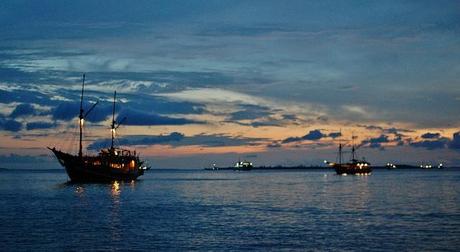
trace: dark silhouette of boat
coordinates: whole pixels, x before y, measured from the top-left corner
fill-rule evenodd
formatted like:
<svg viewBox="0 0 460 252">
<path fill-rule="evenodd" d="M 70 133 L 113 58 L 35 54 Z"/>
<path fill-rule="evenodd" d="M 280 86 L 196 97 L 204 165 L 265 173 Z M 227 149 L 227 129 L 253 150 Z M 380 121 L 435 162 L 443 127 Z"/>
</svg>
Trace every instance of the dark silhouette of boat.
<svg viewBox="0 0 460 252">
<path fill-rule="evenodd" d="M 219 170 L 227 170 L 244 171 L 248 171 L 254 168 L 253 163 L 249 161 L 244 161 L 238 160 L 240 161 L 236 162 L 234 166 L 228 167 L 219 167 L 214 164 L 210 167 L 207 167 L 203 169 L 205 170 L 214 170 L 212 171 Z"/>
<path fill-rule="evenodd" d="M 246 160 L 244 161 L 238 161 L 233 168 L 234 170 L 243 171 L 248 171 L 252 169 L 253 167 L 253 166 L 252 162 L 246 161 Z"/>
<path fill-rule="evenodd" d="M 372 171 L 372 169 L 370 163 L 363 159 L 364 160 L 359 160 L 355 158 L 355 153 L 356 149 L 354 145 L 352 147 L 352 157 L 350 161 L 346 163 L 342 163 L 342 144 L 339 144 L 339 160 L 337 163 L 325 161 L 330 166 L 335 169 L 335 170 L 338 175 L 370 175 Z"/>
<path fill-rule="evenodd" d="M 106 149 L 101 149 L 97 155 L 83 155 L 82 150 L 83 127 L 85 119 L 98 103 L 93 104 L 85 114 L 83 107 L 83 103 L 85 79 L 85 75 L 83 75 L 82 87 L 80 104 L 79 123 L 79 150 L 77 155 L 64 152 L 55 148 L 49 148 L 54 154 L 60 163 L 65 169 L 71 181 L 80 183 L 91 182 L 131 181 L 136 179 L 145 173 L 143 172 L 148 169 L 140 159 L 138 154 L 134 151 L 114 147 L 114 143 L 115 133 L 118 128 L 125 119 L 124 117 L 120 122 L 116 122 L 115 118 L 116 90 L 114 94 L 111 129 L 111 147 Z"/>
</svg>

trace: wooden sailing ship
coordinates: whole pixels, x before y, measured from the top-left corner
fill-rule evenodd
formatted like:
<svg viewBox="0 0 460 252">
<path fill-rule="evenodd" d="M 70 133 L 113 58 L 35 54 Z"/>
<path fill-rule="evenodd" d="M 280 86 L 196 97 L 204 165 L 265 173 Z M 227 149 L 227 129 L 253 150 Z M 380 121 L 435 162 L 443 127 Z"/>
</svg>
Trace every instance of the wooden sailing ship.
<svg viewBox="0 0 460 252">
<path fill-rule="evenodd" d="M 137 153 L 126 149 L 116 148 L 114 145 L 115 132 L 124 120 L 116 122 L 115 117 L 116 95 L 116 90 L 114 94 L 111 129 L 111 148 L 101 149 L 97 155 L 83 155 L 82 147 L 83 135 L 83 128 L 85 119 L 98 103 L 96 103 L 85 113 L 83 108 L 83 104 L 85 81 L 85 75 L 83 75 L 82 87 L 80 103 L 79 124 L 79 150 L 77 155 L 64 152 L 55 148 L 49 148 L 54 154 L 59 162 L 65 169 L 72 183 L 73 182 L 100 182 L 123 181 L 130 181 L 135 180 L 140 176 L 144 174 L 144 171 L 148 169 L 140 159 Z"/>
<path fill-rule="evenodd" d="M 339 145 L 338 158 L 338 162 L 330 162 L 326 161 L 324 162 L 333 168 L 334 168 L 337 174 L 340 175 L 370 175 L 372 171 L 372 168 L 370 163 L 363 159 L 359 160 L 355 157 L 356 149 L 354 143 L 352 146 L 352 153 L 350 161 L 345 163 L 342 163 L 343 157 L 342 159 L 343 153 L 343 147 L 341 143 Z"/>
</svg>

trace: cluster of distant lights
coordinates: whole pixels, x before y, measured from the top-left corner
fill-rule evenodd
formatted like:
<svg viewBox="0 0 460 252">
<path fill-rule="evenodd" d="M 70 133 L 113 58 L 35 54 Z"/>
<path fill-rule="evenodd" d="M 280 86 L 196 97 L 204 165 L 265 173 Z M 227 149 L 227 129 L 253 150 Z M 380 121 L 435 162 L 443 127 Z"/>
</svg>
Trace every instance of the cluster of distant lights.
<svg viewBox="0 0 460 252">
<path fill-rule="evenodd" d="M 427 169 L 431 169 L 433 166 L 430 164 L 422 165 L 424 164 L 420 165 L 420 168 Z M 443 163 L 441 163 L 436 167 L 439 168 L 443 168 Z"/>
<path fill-rule="evenodd" d="M 396 168 L 396 165 L 392 163 L 387 163 L 387 167 L 392 168 Z"/>
<path fill-rule="evenodd" d="M 430 169 L 434 167 L 430 164 L 422 164 L 421 163 L 420 168 L 426 169 Z M 391 163 L 387 163 L 387 167 L 392 168 L 396 168 L 397 166 L 395 164 Z M 439 168 L 443 168 L 443 163 L 441 163 L 436 167 Z"/>
</svg>

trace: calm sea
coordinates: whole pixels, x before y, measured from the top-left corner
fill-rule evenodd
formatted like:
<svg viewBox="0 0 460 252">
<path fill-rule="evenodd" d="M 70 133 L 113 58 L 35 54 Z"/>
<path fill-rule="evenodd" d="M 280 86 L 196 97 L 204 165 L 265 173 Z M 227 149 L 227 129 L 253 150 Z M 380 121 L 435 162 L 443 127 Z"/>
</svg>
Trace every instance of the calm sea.
<svg viewBox="0 0 460 252">
<path fill-rule="evenodd" d="M 460 251 L 460 170 L 439 170 L 414 170 L 376 171 L 370 176 L 339 176 L 327 171 L 252 171 L 248 172 L 184 170 L 152 170 L 135 183 L 97 184 L 66 184 L 67 176 L 63 171 L 0 171 L 0 251 L 111 250 L 313 250 L 346 251 L 364 250 L 375 251 L 432 251 L 443 250 Z"/>
</svg>

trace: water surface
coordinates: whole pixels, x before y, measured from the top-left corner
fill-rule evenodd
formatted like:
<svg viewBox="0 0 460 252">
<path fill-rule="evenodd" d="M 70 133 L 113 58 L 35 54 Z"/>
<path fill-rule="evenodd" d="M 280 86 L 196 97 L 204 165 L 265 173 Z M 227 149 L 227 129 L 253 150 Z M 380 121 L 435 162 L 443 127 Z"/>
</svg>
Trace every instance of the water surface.
<svg viewBox="0 0 460 252">
<path fill-rule="evenodd" d="M 152 170 L 134 183 L 96 184 L 68 184 L 66 174 L 61 171 L 0 171 L 0 242 L 3 250 L 165 250 L 339 250 L 344 251 L 361 250 L 380 251 L 409 250 L 413 251 L 428 250 L 458 250 L 460 243 L 460 170 L 434 170 L 376 171 L 370 176 L 339 176 L 327 171 L 252 171 L 248 172 L 184 170 Z"/>
</svg>

